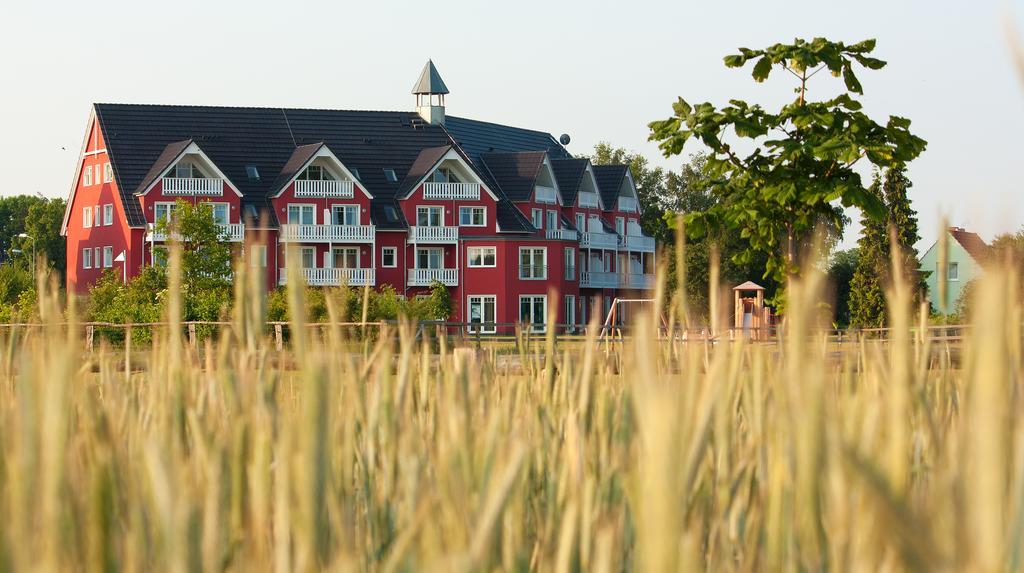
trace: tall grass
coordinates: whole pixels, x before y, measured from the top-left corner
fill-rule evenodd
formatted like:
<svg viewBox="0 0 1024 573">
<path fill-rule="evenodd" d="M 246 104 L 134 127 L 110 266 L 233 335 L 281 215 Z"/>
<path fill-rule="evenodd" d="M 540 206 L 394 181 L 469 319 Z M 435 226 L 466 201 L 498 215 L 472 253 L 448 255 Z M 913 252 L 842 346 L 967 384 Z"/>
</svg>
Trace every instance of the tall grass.
<svg viewBox="0 0 1024 573">
<path fill-rule="evenodd" d="M 45 330 L 6 331 L 0 349 L 0 569 L 16 571 L 236 571 L 269 570 L 493 571 L 1014 570 L 1024 568 L 1024 425 L 1018 419 L 1023 395 L 1020 287 L 1011 274 L 991 273 L 983 280 L 975 325 L 961 347 L 910 333 L 918 318 L 904 289 L 892 292 L 893 336 L 837 347 L 814 327 L 822 281 L 813 273 L 790 287 L 784 336 L 778 344 L 689 342 L 659 338 L 651 315 L 641 316 L 636 334 L 620 345 L 606 347 L 596 340 L 565 350 L 550 334 L 523 347 L 515 368 L 489 354 L 419 339 L 409 324 L 385 333 L 372 343 L 347 339 L 341 330 L 306 332 L 297 327 L 283 354 L 264 336 L 260 279 L 238 269 L 234 326 L 197 351 L 171 329 L 158 332 L 136 371 L 124 372 L 124 350 L 104 347 L 87 354 L 75 328 L 63 328 L 52 290 L 40 284 Z M 658 303 L 676 322 L 685 318 L 677 301 Z M 295 288 L 290 304 L 302 306 L 302 291 Z"/>
</svg>

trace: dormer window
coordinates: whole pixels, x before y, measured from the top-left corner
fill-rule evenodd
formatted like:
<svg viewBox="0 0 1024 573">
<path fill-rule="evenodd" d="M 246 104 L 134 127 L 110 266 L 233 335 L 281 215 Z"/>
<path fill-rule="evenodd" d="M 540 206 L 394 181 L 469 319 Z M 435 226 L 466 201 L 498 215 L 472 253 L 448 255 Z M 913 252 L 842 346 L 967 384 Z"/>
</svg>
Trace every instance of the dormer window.
<svg viewBox="0 0 1024 573">
<path fill-rule="evenodd" d="M 440 167 L 431 175 L 431 181 L 438 183 L 460 183 L 464 181 L 449 167 Z"/>
<path fill-rule="evenodd" d="M 337 180 L 335 176 L 322 166 L 318 165 L 309 165 L 296 179 L 303 180 L 326 181 L 332 181 Z"/>
<path fill-rule="evenodd" d="M 181 179 L 193 179 L 206 178 L 206 176 L 197 166 L 190 162 L 182 161 L 177 164 L 170 172 L 167 176 Z"/>
</svg>

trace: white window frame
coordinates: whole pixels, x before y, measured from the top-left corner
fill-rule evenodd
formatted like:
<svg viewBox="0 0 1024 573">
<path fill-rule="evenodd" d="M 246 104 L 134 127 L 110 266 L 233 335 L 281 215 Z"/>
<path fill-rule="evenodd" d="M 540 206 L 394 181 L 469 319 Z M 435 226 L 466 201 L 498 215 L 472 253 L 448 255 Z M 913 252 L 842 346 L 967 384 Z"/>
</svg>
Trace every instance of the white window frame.
<svg viewBox="0 0 1024 573">
<path fill-rule="evenodd" d="M 102 166 L 99 164 L 97 164 L 93 167 L 95 171 L 94 176 L 94 183 L 98 185 L 101 184 L 102 178 Z"/>
<path fill-rule="evenodd" d="M 93 266 L 96 270 L 101 268 L 101 250 L 99 246 L 93 248 Z"/>
<path fill-rule="evenodd" d="M 85 188 L 93 185 L 93 175 L 92 166 L 86 166 L 83 171 L 83 175 L 82 184 Z"/>
<path fill-rule="evenodd" d="M 567 325 L 565 329 L 567 333 L 575 332 L 576 328 L 575 320 L 576 310 L 576 303 L 574 295 L 565 295 L 564 298 L 565 324 Z"/>
<path fill-rule="evenodd" d="M 92 227 L 92 206 L 87 206 L 83 208 L 83 213 L 82 226 L 87 229 Z"/>
<path fill-rule="evenodd" d="M 103 263 L 103 268 L 111 268 L 113 265 L 113 246 L 105 246 L 102 251 Z"/>
<path fill-rule="evenodd" d="M 82 255 L 82 269 L 92 269 L 92 249 L 87 247 L 88 248 L 83 248 Z"/>
<path fill-rule="evenodd" d="M 520 247 L 518 260 L 519 272 L 519 280 L 547 280 L 547 247 Z M 531 262 L 527 265 L 523 265 L 523 256 L 524 252 L 530 252 L 530 257 Z M 541 252 L 541 265 L 536 265 L 536 253 Z M 536 275 L 536 267 L 540 266 L 541 276 Z M 532 269 L 529 273 L 524 275 L 524 270 L 527 268 Z"/>
<path fill-rule="evenodd" d="M 251 267 L 257 267 L 266 268 L 268 259 L 268 247 L 265 245 L 252 245 L 249 255 L 249 263 Z"/>
<path fill-rule="evenodd" d="M 417 247 L 415 254 L 415 269 L 444 269 L 444 249 L 437 247 Z M 438 262 L 439 266 L 435 267 L 429 267 L 431 255 L 431 253 L 438 253 Z M 419 266 L 420 262 L 420 252 L 427 252 L 427 260 L 428 266 L 425 267 Z"/>
<path fill-rule="evenodd" d="M 587 231 L 586 224 L 586 217 L 584 213 L 576 213 L 575 217 L 577 230 L 578 232 L 582 233 Z"/>
<path fill-rule="evenodd" d="M 113 172 L 112 167 L 110 162 L 106 162 L 103 166 L 103 183 L 109 183 L 113 181 Z"/>
<path fill-rule="evenodd" d="M 331 219 L 330 223 L 334 225 L 351 226 L 355 226 L 360 224 L 360 206 L 357 204 L 333 204 L 331 206 L 330 215 Z M 345 222 L 349 213 L 354 213 L 354 223 L 349 223 Z M 339 218 L 338 213 L 341 214 Z M 338 220 L 342 222 L 337 223 Z"/>
<path fill-rule="evenodd" d="M 474 333 L 478 330 L 472 325 L 479 324 L 479 332 L 483 334 L 492 334 L 496 333 L 497 311 L 497 299 L 496 295 L 471 295 L 467 297 L 467 332 Z M 481 310 L 481 317 L 479 321 L 475 321 L 472 317 L 472 312 L 474 305 L 478 305 Z M 486 317 L 487 302 L 492 306 L 493 320 L 487 322 Z"/>
<path fill-rule="evenodd" d="M 444 207 L 440 205 L 421 205 L 416 207 L 416 226 L 425 227 L 441 227 L 445 226 L 444 219 Z M 438 216 L 438 225 L 430 225 L 431 213 L 437 212 Z M 427 213 L 427 225 L 420 225 L 420 216 L 421 212 Z"/>
<path fill-rule="evenodd" d="M 466 227 L 485 227 L 487 223 L 487 211 L 485 206 L 459 206 L 459 226 Z M 470 223 L 463 223 L 463 215 L 466 211 L 470 213 Z M 479 224 L 472 222 L 477 211 L 481 215 Z"/>
<path fill-rule="evenodd" d="M 216 215 L 216 209 L 219 207 L 224 207 L 226 215 L 224 223 L 217 223 L 226 225 L 230 223 L 230 214 L 231 208 L 230 203 L 224 202 L 205 202 L 210 206 L 211 210 L 211 214 L 213 217 L 215 222 L 217 222 Z"/>
<path fill-rule="evenodd" d="M 171 220 L 176 204 L 173 202 L 154 202 L 154 223 L 159 223 L 161 218 L 157 215 L 161 207 L 167 207 L 167 215 L 163 219 L 169 222 Z"/>
<path fill-rule="evenodd" d="M 346 246 L 342 247 L 336 246 L 327 251 L 331 261 L 330 268 L 336 268 L 355 269 L 362 268 L 361 263 L 361 248 L 357 247 Z M 355 266 L 349 266 L 339 267 L 337 264 L 339 252 L 342 256 L 342 260 L 344 261 L 345 257 L 354 252 L 355 254 Z"/>
<path fill-rule="evenodd" d="M 381 247 L 381 268 L 397 268 L 397 247 Z M 390 265 L 386 263 L 388 253 L 390 253 L 392 261 Z"/>
<path fill-rule="evenodd" d="M 558 211 L 554 210 L 548 210 L 546 213 L 547 218 L 546 223 L 546 228 L 550 230 L 556 230 L 560 228 L 560 220 Z"/>
<path fill-rule="evenodd" d="M 316 247 L 299 247 L 299 264 L 301 269 L 317 268 L 316 263 Z M 312 263 L 311 266 L 306 266 L 306 256 L 311 252 L 310 259 Z"/>
<path fill-rule="evenodd" d="M 104 226 L 109 226 L 113 225 L 113 204 L 104 204 L 103 207 L 103 222 Z"/>
<path fill-rule="evenodd" d="M 947 281 L 952 282 L 959 282 L 959 262 L 949 262 L 947 265 L 947 271 L 946 275 Z"/>
<path fill-rule="evenodd" d="M 520 295 L 518 298 L 517 316 L 519 321 L 524 322 L 522 311 L 523 303 L 526 299 L 530 301 L 530 321 L 526 324 L 529 324 L 530 331 L 536 333 L 542 333 L 546 331 L 547 311 L 548 313 L 547 302 L 547 295 Z M 535 302 L 539 299 L 543 301 L 543 310 L 539 322 L 535 314 Z"/>
<path fill-rule="evenodd" d="M 615 219 L 615 224 L 616 232 L 621 236 L 625 236 L 626 230 L 625 218 L 618 215 Z"/>
<path fill-rule="evenodd" d="M 467 248 L 467 252 L 466 259 L 468 268 L 496 268 L 497 259 L 496 246 L 472 246 Z M 493 258 L 492 264 L 487 264 L 486 261 L 488 254 Z M 475 256 L 479 256 L 480 260 L 480 264 L 474 264 L 474 260 Z"/>
<path fill-rule="evenodd" d="M 534 208 L 531 212 L 531 221 L 534 227 L 538 230 L 543 230 L 544 216 L 544 210 Z"/>
<path fill-rule="evenodd" d="M 309 203 L 289 203 L 286 208 L 286 220 L 288 224 L 297 225 L 316 225 L 316 208 L 315 204 Z M 299 222 L 291 222 L 291 212 L 294 207 L 299 210 Z M 302 215 L 307 209 L 311 214 L 310 223 L 306 223 L 302 222 Z"/>
<path fill-rule="evenodd" d="M 570 247 L 565 247 L 563 252 L 564 272 L 564 280 L 568 280 L 571 281 L 576 279 L 576 252 L 574 248 Z"/>
</svg>

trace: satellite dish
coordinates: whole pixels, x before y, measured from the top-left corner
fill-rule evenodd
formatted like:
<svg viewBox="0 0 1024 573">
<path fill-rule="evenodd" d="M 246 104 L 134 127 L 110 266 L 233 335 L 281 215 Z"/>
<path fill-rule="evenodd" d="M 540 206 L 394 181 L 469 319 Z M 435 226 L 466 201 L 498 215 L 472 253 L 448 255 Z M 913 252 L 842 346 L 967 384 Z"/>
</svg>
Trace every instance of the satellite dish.
<svg viewBox="0 0 1024 573">
<path fill-rule="evenodd" d="M 559 138 L 559 142 L 563 145 L 567 145 L 570 143 L 571 139 L 569 135 L 563 133 Z"/>
</svg>

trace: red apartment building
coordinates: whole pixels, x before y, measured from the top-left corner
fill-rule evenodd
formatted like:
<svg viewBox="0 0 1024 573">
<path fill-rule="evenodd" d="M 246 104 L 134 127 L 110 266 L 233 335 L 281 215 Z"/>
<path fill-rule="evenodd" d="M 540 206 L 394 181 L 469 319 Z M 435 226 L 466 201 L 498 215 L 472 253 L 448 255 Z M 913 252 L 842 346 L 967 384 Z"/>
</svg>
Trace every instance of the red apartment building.
<svg viewBox="0 0 1024 573">
<path fill-rule="evenodd" d="M 445 115 L 444 96 L 448 91 L 432 62 L 428 62 L 415 86 L 416 112 L 396 112 L 103 104 L 93 105 L 62 228 L 67 242 L 67 292 L 84 293 L 107 268 L 121 271 L 129 280 L 145 265 L 159 264 L 152 247 L 168 239 L 155 231 L 155 221 L 172 216 L 175 201 L 209 202 L 227 240 L 239 243 L 254 264 L 265 267 L 268 289 L 286 283 L 287 265 L 300 265 L 308 285 L 391 286 L 410 297 L 426 292 L 435 280 L 447 285 L 456 304 L 451 320 L 462 322 L 543 324 L 549 307 L 555 308 L 560 324 L 582 325 L 598 312 L 603 318 L 615 296 L 648 297 L 654 285 L 654 240 L 642 234 L 638 222 L 641 206 L 627 166 L 596 166 L 573 156 L 551 134 Z M 483 324 L 482 332 L 494 332 L 495 326 Z"/>
</svg>

